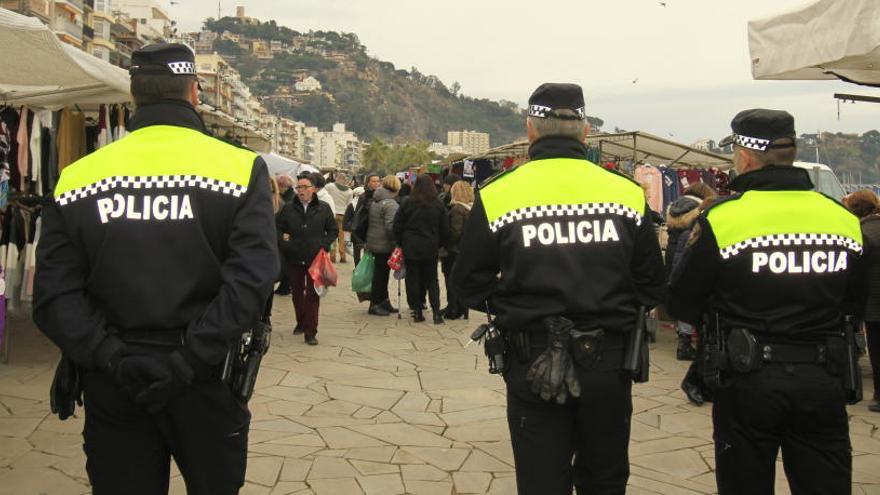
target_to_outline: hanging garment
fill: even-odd
[[[108,129],[108,110],[106,105],[99,105],[99,112],[98,123],[97,127],[98,129],[96,148],[100,148],[112,142],[112,131]]]
[[[660,170],[662,175],[663,187],[663,211],[666,211],[669,205],[678,199],[681,195],[681,191],[676,171],[668,167],[661,167]]]
[[[40,178],[42,167],[42,126],[41,115],[37,112],[33,112],[33,120],[30,126],[29,148],[30,162],[30,168],[29,181],[33,184],[33,188],[28,187],[27,191],[40,191]]]
[[[9,150],[6,161],[8,163],[10,171],[10,185],[18,184],[20,180],[20,174],[18,168],[18,144],[17,137],[20,118],[18,111],[11,107],[5,107],[0,112],[0,119],[6,127],[7,137],[9,144]]]
[[[644,189],[649,207],[656,212],[662,211],[663,207],[663,186],[662,175],[659,169],[651,165],[643,165],[636,168],[634,174],[634,179],[641,184]]]
[[[33,214],[31,221],[32,229],[30,235],[32,236],[26,248],[27,248],[24,266],[25,267],[24,286],[22,300],[29,301],[33,301],[34,279],[36,268],[36,251],[39,243],[41,224],[41,217],[37,214]]]
[[[30,146],[28,134],[28,118],[29,112],[27,106],[22,106],[21,109],[17,136],[18,148],[17,164],[19,181],[16,185],[20,191],[27,191],[26,186],[28,179],[29,153]]]
[[[677,172],[682,191],[692,184],[696,183],[701,182],[701,175],[698,170],[690,169],[679,169]]]
[[[58,137],[58,168],[59,172],[67,166],[80,158],[86,154],[86,133],[85,116],[82,112],[74,111],[69,108],[65,108],[62,112],[59,124]]]

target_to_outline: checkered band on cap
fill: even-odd
[[[195,64],[191,62],[185,61],[178,62],[172,62],[168,63],[169,69],[176,75],[196,75],[196,71]]]
[[[56,199],[57,203],[62,206],[105,192],[118,189],[158,189],[181,188],[196,188],[228,195],[239,197],[247,191],[247,187],[233,183],[196,175],[164,175],[160,176],[116,176],[108,177],[89,185],[68,191],[59,195]]]
[[[757,237],[745,240],[719,250],[722,259],[727,260],[750,248],[764,248],[784,246],[839,246],[858,253],[862,252],[862,245],[853,239],[844,236],[833,234],[807,234],[803,233],[793,234],[777,234]]]
[[[772,140],[751,137],[737,134],[735,136],[735,143],[740,146],[751,149],[759,151],[766,151],[770,145],[771,141]]]
[[[547,114],[555,110],[550,107],[545,106],[541,105],[530,105],[528,115],[532,117],[541,118],[547,118]],[[576,114],[582,121],[586,116],[584,107],[581,107],[574,110]]]
[[[532,117],[542,118],[546,118],[546,114],[552,110],[552,108],[546,106],[540,105],[530,105],[528,115]]]
[[[582,204],[558,205],[544,205],[521,208],[507,213],[490,223],[490,231],[497,232],[503,227],[523,220],[546,217],[583,216],[588,215],[618,215],[633,220],[637,226],[641,224],[643,216],[635,210],[624,205],[616,203],[584,203]]]

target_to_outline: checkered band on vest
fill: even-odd
[[[180,188],[197,188],[239,197],[247,191],[247,187],[233,183],[196,175],[163,175],[161,176],[118,176],[108,177],[90,185],[68,191],[58,196],[55,200],[59,205],[63,206],[88,197],[115,189],[157,189]]]
[[[769,146],[771,141],[767,139],[756,138],[742,135],[736,135],[735,140],[737,144],[743,147],[759,151],[766,151]]]
[[[174,62],[168,63],[168,67],[174,74],[179,75],[195,75],[196,73],[195,64],[191,62],[183,61],[179,62]]]
[[[858,253],[862,253],[862,245],[850,238],[843,236],[832,234],[775,234],[773,235],[761,236],[739,242],[733,245],[720,249],[720,254],[723,259],[727,260],[750,248],[764,248],[786,246],[841,246]]]
[[[616,215],[625,217],[634,221],[638,227],[642,221],[642,215],[634,209],[618,203],[585,203],[581,204],[561,205],[545,205],[522,208],[506,213],[489,224],[491,231],[496,232],[505,226],[519,221],[535,218],[592,215]]]

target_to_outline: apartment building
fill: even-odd
[[[449,131],[447,134],[447,145],[451,147],[459,147],[463,149],[465,153],[473,154],[482,153],[490,149],[490,134],[474,131],[462,130],[464,131]]]

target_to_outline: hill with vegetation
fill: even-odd
[[[219,34],[213,49],[228,58],[254,93],[263,98],[264,105],[273,113],[326,129],[336,122],[343,122],[362,139],[369,141],[380,139],[388,143],[446,142],[447,131],[465,129],[489,133],[492,147],[524,137],[524,115],[514,102],[472,98],[462,94],[458,82],[447,86],[437,76],[423,74],[415,67],[405,70],[370,56],[355,34],[326,31],[299,32],[269,21],[225,17],[219,20],[207,19],[205,29]],[[321,90],[301,91],[295,88],[295,83],[313,76],[321,85]],[[271,54],[252,49],[254,39],[274,44]],[[601,126],[602,120],[590,118],[594,126]]]
[[[841,182],[848,184],[880,184],[880,132],[872,130],[861,135],[824,132],[820,134],[804,134],[798,141],[798,159],[803,161],[824,163],[833,168]]]

